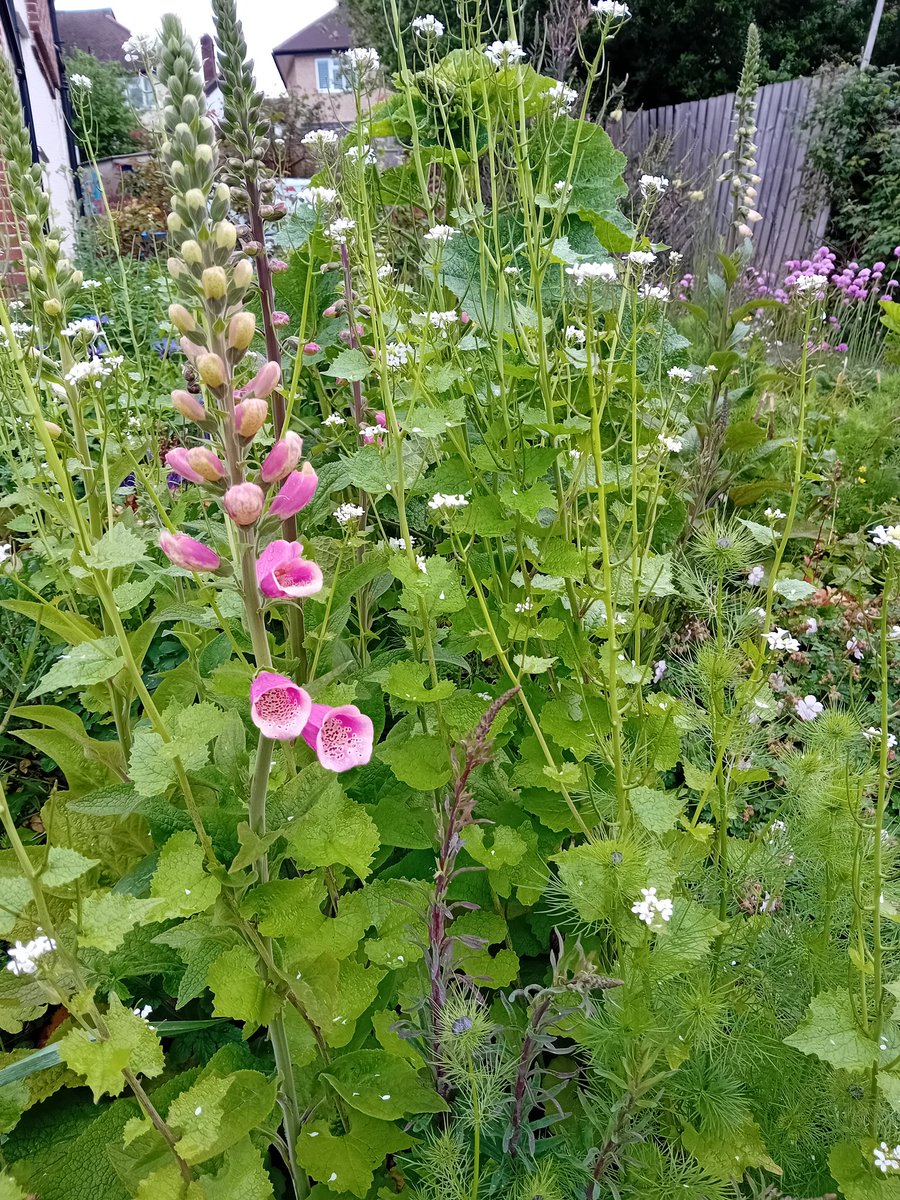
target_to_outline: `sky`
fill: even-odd
[[[333,0],[237,0],[238,15],[242,22],[250,56],[254,59],[257,82],[267,94],[281,94],[284,88],[270,53],[273,48],[335,6]],[[181,18],[190,34],[197,39],[205,32],[215,35],[209,0],[104,0],[58,0],[57,10],[85,10],[111,6],[116,19],[135,35],[155,31],[166,12],[175,11]]]

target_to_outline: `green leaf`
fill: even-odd
[[[181,1008],[191,1000],[201,996],[206,989],[209,969],[224,951],[239,943],[239,934],[226,926],[214,924],[209,917],[195,917],[157,935],[153,941],[172,947],[185,964],[185,970],[178,987],[176,1007]]]
[[[211,966],[208,973],[208,984],[214,995],[214,1015],[222,1017],[228,1017],[245,1022],[245,1037],[249,1037],[257,1028],[270,1022],[280,1005],[277,995],[266,987],[265,982],[259,973],[257,957],[246,945],[238,945],[220,955]]]
[[[297,1159],[304,1170],[314,1178],[326,1184],[333,1191],[343,1191],[365,1200],[371,1187],[375,1169],[384,1161],[386,1154],[394,1154],[413,1145],[413,1137],[387,1122],[374,1119],[354,1111],[350,1117],[350,1130],[347,1134],[335,1135],[325,1121],[304,1125],[297,1143]]]
[[[843,1141],[833,1146],[828,1157],[828,1166],[845,1200],[900,1200],[900,1176],[882,1176],[875,1170],[872,1151],[878,1143],[870,1138],[861,1143]]]
[[[431,1113],[449,1111],[446,1103],[432,1088],[421,1083],[418,1072],[406,1061],[381,1050],[361,1050],[344,1055],[331,1064],[324,1077],[350,1107],[369,1116],[384,1120],[394,1120],[412,1113]]]
[[[269,1081],[259,1071],[239,1070],[227,1075],[207,1074],[173,1100],[166,1115],[167,1123],[181,1135],[178,1144],[179,1153],[189,1164],[198,1164],[222,1154],[256,1128],[266,1122],[276,1103],[277,1081]]]
[[[206,1200],[261,1200],[272,1200],[274,1195],[272,1183],[263,1163],[261,1153],[247,1135],[229,1147],[224,1156],[224,1162],[220,1170],[213,1175],[202,1176],[199,1182]]]
[[[105,1021],[109,1036],[103,1040],[93,1040],[85,1030],[73,1029],[57,1043],[60,1057],[73,1072],[84,1077],[93,1094],[95,1103],[105,1094],[119,1095],[126,1086],[122,1072],[127,1068],[136,1074],[151,1078],[162,1073],[165,1063],[158,1036],[147,1022],[125,1007],[114,992],[110,994]]]
[[[629,800],[634,813],[641,825],[653,833],[662,834],[672,829],[683,810],[683,803],[675,792],[667,793],[653,788],[639,787],[629,792]]]
[[[791,604],[798,603],[809,598],[817,590],[816,585],[800,579],[778,579],[773,586],[773,590]]]
[[[137,924],[152,920],[152,915],[160,906],[157,900],[140,899],[127,893],[95,892],[84,899],[81,911],[81,931],[78,939],[80,946],[98,949],[107,953],[114,951],[124,942],[126,934]]]
[[[103,571],[134,565],[146,558],[146,542],[132,530],[120,521],[112,526],[94,545],[91,552],[85,558],[85,564],[92,569]]]
[[[742,1125],[724,1135],[718,1131],[714,1133],[701,1133],[688,1123],[682,1134],[682,1141],[686,1150],[695,1158],[709,1175],[724,1181],[740,1181],[747,1170],[761,1168],[779,1176],[783,1173],[780,1168],[770,1157],[756,1122],[748,1117]]]
[[[29,699],[47,692],[71,688],[81,689],[109,680],[123,669],[125,663],[119,652],[118,641],[111,636],[91,641],[84,641],[74,646],[54,663],[31,692]]]
[[[173,761],[163,753],[164,743],[160,734],[148,728],[139,728],[134,732],[129,763],[129,775],[140,798],[149,798],[163,794],[175,781],[176,776]]]
[[[876,1042],[862,1033],[858,1026],[846,991],[822,991],[812,999],[805,1021],[790,1036],[784,1039],[785,1043],[808,1055],[813,1055],[837,1068],[853,1071],[867,1071],[878,1058],[878,1047]]]
[[[416,734],[403,740],[398,738],[390,739],[379,747],[377,754],[380,760],[387,763],[397,779],[418,791],[426,791],[441,787],[449,781],[452,771],[448,753],[442,740],[438,736],[427,734]]]
[[[0,1176],[0,1200],[27,1200],[25,1193],[8,1173],[4,1171]]]
[[[351,382],[359,382],[366,378],[373,370],[374,362],[358,349],[348,348],[341,351],[329,367],[321,372],[322,374],[344,379]]]
[[[342,789],[331,787],[314,803],[311,809],[292,824],[287,838],[293,858],[301,868],[332,866],[338,864],[349,867],[361,879],[365,879],[369,872],[371,862],[380,844],[378,827],[363,807],[348,798]]]
[[[186,917],[206,910],[215,902],[220,890],[219,881],[207,873],[204,866],[204,853],[195,834],[187,829],[173,834],[162,848],[150,888],[151,897],[164,901],[159,907],[159,916]]]
[[[120,613],[129,612],[147,598],[153,590],[156,584],[156,579],[149,577],[123,583],[113,589],[113,596],[116,606]]]
[[[772,546],[777,542],[779,534],[772,528],[744,518],[738,518],[739,522],[749,531],[754,539],[759,545],[766,546]]]
[[[430,678],[428,663],[418,663],[412,660],[390,663],[383,686],[386,693],[408,705],[414,705],[437,702],[448,698],[455,690],[455,684],[450,680],[440,680],[433,686],[426,686],[426,677]]]
[[[98,865],[98,860],[89,859],[70,847],[59,846],[50,848],[47,858],[47,864],[41,872],[41,883],[44,888],[51,890],[68,887]]]

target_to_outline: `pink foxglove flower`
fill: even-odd
[[[187,451],[186,458],[189,465],[204,481],[212,483],[220,481],[225,476],[225,465],[222,461],[212,450],[205,446],[194,446]]]
[[[326,705],[312,704],[309,717],[302,734],[303,738],[315,751],[321,765],[326,769],[336,772],[342,772],[370,761],[373,745],[373,725],[371,720],[354,705],[348,705],[332,708]]]
[[[182,533],[171,533],[165,530],[160,533],[159,540],[160,547],[169,560],[175,565],[189,571],[216,571],[222,563],[219,555],[201,542]]]
[[[207,414],[201,399],[184,389],[176,389],[171,392],[173,407],[186,418],[197,423],[205,421]]]
[[[274,445],[264,461],[261,470],[261,478],[266,483],[276,482],[286,478],[296,467],[299,462],[302,451],[302,440],[299,435],[292,431],[288,431]]]
[[[234,422],[235,428],[240,437],[246,440],[252,439],[266,421],[268,413],[268,402],[264,399],[251,397],[235,405],[234,413]]]
[[[312,704],[308,693],[286,676],[274,672],[264,671],[258,674],[251,684],[250,695],[252,720],[263,735],[273,740],[285,741],[292,740],[301,735],[308,720]]]
[[[266,399],[277,386],[281,378],[281,368],[277,362],[270,360],[263,365],[252,379],[235,393],[236,399],[240,400],[246,397],[252,396]]]
[[[274,598],[299,598],[312,595],[320,591],[323,585],[322,573],[318,565],[302,557],[302,543],[277,540],[269,544],[257,559],[256,569],[258,584],[264,595]]]
[[[205,482],[204,478],[190,465],[187,448],[177,447],[168,451],[165,458],[165,463],[169,469],[188,481],[199,484]]]
[[[223,502],[225,510],[235,523],[241,526],[248,526],[254,524],[261,514],[264,505],[265,497],[261,488],[252,483],[241,483],[231,487],[224,493]]]
[[[309,503],[315,492],[318,480],[316,472],[309,463],[305,462],[299,471],[293,471],[283,483],[269,509],[271,515],[283,520],[294,515]]]

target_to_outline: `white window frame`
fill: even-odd
[[[343,93],[348,90],[341,70],[341,63],[337,56],[332,55],[327,57],[316,57],[315,62],[316,85],[318,93]],[[323,69],[329,85],[323,88],[322,83]]]
[[[141,113],[153,107],[156,97],[152,79],[141,72],[125,76],[123,83],[125,96],[136,112]]]

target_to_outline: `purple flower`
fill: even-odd
[[[290,322],[288,313],[278,310],[272,312],[272,326],[279,327],[287,326]]]
[[[222,563],[219,555],[201,542],[182,533],[173,533],[163,530],[158,537],[160,547],[169,560],[175,565],[189,571],[216,571]]]
[[[182,447],[176,447],[166,452],[165,463],[170,470],[175,472],[184,479],[194,483],[201,483],[205,482],[204,478],[191,466],[188,457],[188,451]]]
[[[230,517],[240,526],[248,526],[254,524],[261,514],[265,500],[265,496],[262,490],[258,485],[251,483],[243,483],[231,486],[225,493],[223,500],[223,506]]]
[[[283,437],[276,442],[262,464],[261,475],[263,482],[268,483],[277,482],[286,478],[296,467],[301,457],[303,444],[299,434],[289,430]]]
[[[257,581],[263,594],[269,597],[282,599],[306,597],[319,592],[323,585],[322,573],[318,565],[302,557],[303,545],[297,541],[276,540],[269,544],[259,556],[256,566]]]
[[[342,772],[370,761],[373,745],[373,725],[371,720],[354,705],[347,705],[334,708],[318,704],[312,704],[308,720],[302,732],[303,738],[315,751],[321,765],[326,769],[336,772]]]
[[[287,477],[269,508],[269,514],[283,520],[294,515],[309,503],[315,492],[318,480],[316,473],[309,462],[305,462],[299,471],[294,471]]]
[[[309,718],[312,703],[308,693],[286,676],[271,671],[263,671],[258,674],[251,684],[250,693],[252,719],[262,735],[273,740],[285,741],[292,740],[301,735]]]

